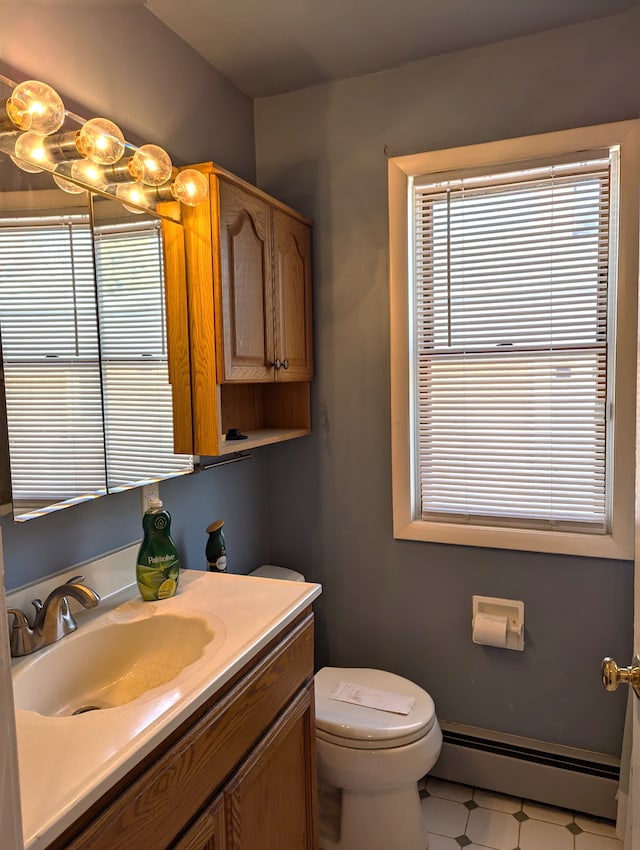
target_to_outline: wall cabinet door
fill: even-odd
[[[267,381],[273,379],[274,315],[272,276],[272,224],[270,206],[263,200],[223,180],[219,180],[219,230],[220,280],[216,288],[216,304],[221,321],[217,327],[217,346],[222,355],[218,360],[218,381]]]
[[[217,324],[218,382],[309,381],[312,377],[311,308],[311,237],[308,225],[241,187],[221,179],[218,183],[220,272],[216,287],[216,308],[222,321]]]
[[[313,685],[310,684],[300,693],[242,765],[224,790],[227,839],[227,850],[314,850],[318,847],[317,819],[314,704],[313,699]]]
[[[278,209],[273,209],[275,333],[276,343],[276,380],[307,381],[312,379],[311,251],[311,234],[308,226]]]

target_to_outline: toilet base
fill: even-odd
[[[321,850],[389,850],[393,847],[397,850],[427,850],[427,839],[422,819],[421,804],[417,783],[382,793],[342,791],[339,837],[333,840],[321,832],[319,846]]]

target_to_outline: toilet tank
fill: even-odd
[[[305,577],[300,572],[274,565],[263,565],[250,573],[248,575],[276,579],[292,581],[305,581]]]

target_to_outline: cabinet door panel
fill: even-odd
[[[317,846],[317,795],[315,749],[315,728],[313,686],[311,682],[298,696],[251,754],[224,790],[228,850],[315,850]]]
[[[288,363],[288,368],[277,369],[277,380],[300,381],[311,380],[313,371],[312,360],[311,305],[311,237],[309,227],[301,222],[276,209],[274,213],[274,251],[276,338],[276,356],[280,361]]]
[[[264,381],[273,379],[274,315],[271,280],[272,276],[271,222],[269,206],[262,200],[221,179],[219,186],[220,275],[215,287],[222,321],[215,326],[220,355],[219,360],[219,381]]]
[[[172,845],[171,850],[227,850],[224,822],[224,802],[223,795],[219,794],[215,799],[186,831],[176,843]]]

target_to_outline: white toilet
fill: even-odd
[[[365,668],[338,668],[324,667],[315,676],[316,734],[319,784],[321,789],[321,830],[320,847],[325,850],[424,850],[427,843],[417,782],[430,771],[440,753],[443,738],[430,695],[409,680],[385,671]],[[409,713],[404,715],[334,700],[330,696],[340,681],[414,698],[415,702]],[[340,790],[339,800],[333,802],[339,806],[339,823],[331,812],[331,805],[322,806],[322,798],[332,786]]]
[[[433,701],[427,692],[405,678],[377,669],[324,667],[315,674],[316,733],[320,811],[320,850],[425,850],[427,842],[417,782],[432,769],[440,753],[442,736]],[[330,696],[340,681],[376,690],[414,698],[414,703],[407,715],[336,700]],[[271,578],[305,580],[300,573],[279,567],[263,566],[251,574]]]

